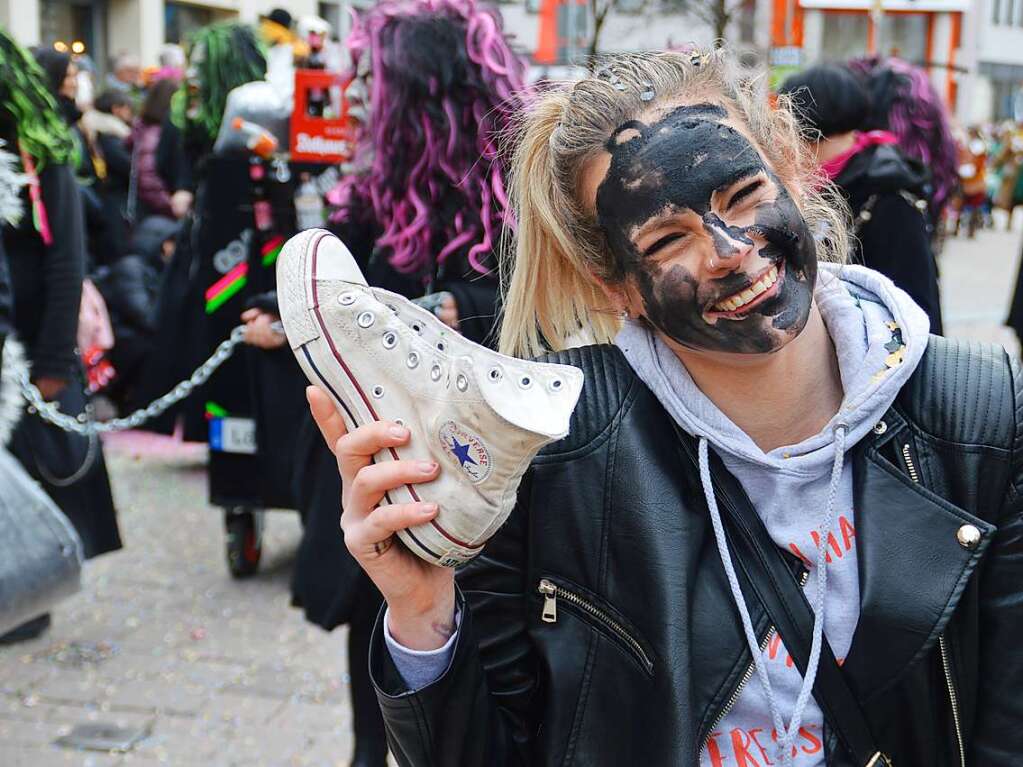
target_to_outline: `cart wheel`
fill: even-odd
[[[250,577],[258,571],[262,548],[262,512],[256,512],[250,509],[241,508],[225,510],[226,548],[227,561],[230,574],[237,579]]]

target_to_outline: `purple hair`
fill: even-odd
[[[958,184],[958,152],[948,119],[946,108],[925,71],[899,58],[870,57],[851,60],[848,67],[863,76],[871,96],[873,113],[868,127],[889,130],[897,136],[899,147],[909,155],[922,161],[931,171],[933,193],[930,202],[932,216],[937,218]]]
[[[497,140],[507,131],[525,96],[525,62],[509,48],[498,11],[476,5],[475,0],[384,0],[358,19],[347,42],[354,62],[371,57],[367,124],[361,127],[356,162],[363,161],[362,169],[344,178],[328,197],[337,207],[335,222],[369,217],[382,231],[376,244],[391,250],[390,263],[398,271],[431,279],[439,266],[457,253],[476,273],[490,274],[501,230],[512,221]]]

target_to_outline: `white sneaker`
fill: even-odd
[[[424,560],[448,567],[473,559],[506,519],[515,504],[517,487],[532,458],[545,444],[565,436],[583,383],[583,372],[571,366],[537,363],[508,357],[469,341],[402,296],[369,286],[343,242],[324,230],[314,229],[298,234],[286,243],[277,262],[277,288],[282,320],[291,347],[310,382],[331,394],[349,429],[376,419],[402,422],[413,434],[408,446],[380,451],[374,460],[419,459],[437,461],[442,468],[438,479],[423,485],[406,485],[389,493],[388,503],[433,501],[440,507],[435,520],[397,533],[406,546]]]

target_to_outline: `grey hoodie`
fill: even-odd
[[[864,267],[821,264],[815,299],[836,349],[845,396],[839,413],[819,434],[796,445],[764,453],[698,389],[678,357],[641,323],[627,323],[615,341],[635,371],[682,428],[701,439],[704,454],[709,442],[744,488],[776,543],[802,557],[812,572],[805,587],[810,603],[822,606],[823,632],[838,659],[846,657],[860,613],[851,466],[843,463],[844,455],[875,426],[914,370],[926,347],[929,325],[927,315],[887,278]],[[773,693],[769,698],[762,682],[745,684],[737,700],[714,729],[699,762],[704,767],[779,765],[779,715],[787,729],[797,720],[787,762],[798,767],[824,766],[822,713],[811,697],[799,703],[802,679],[775,634],[762,653],[752,642],[762,660],[757,673],[767,672]],[[441,649],[425,652],[410,651],[392,638],[385,618],[385,641],[399,671],[410,689],[420,689],[438,678],[450,662],[455,636]],[[827,589],[819,590],[817,556],[826,557]],[[836,452],[836,430],[838,426],[843,447]],[[827,543],[818,550],[815,537]]]
[[[864,267],[821,264],[815,298],[837,353],[844,395],[841,409],[820,433],[802,442],[765,453],[700,391],[677,356],[641,323],[628,323],[615,341],[636,372],[682,429],[700,438],[704,464],[708,443],[744,488],[776,544],[802,557],[812,572],[804,587],[809,601],[824,615],[823,632],[838,660],[848,653],[859,614],[859,599],[851,468],[843,456],[877,424],[917,365],[926,348],[929,325],[927,315],[887,278]],[[787,764],[808,767],[824,766],[823,715],[809,693],[817,662],[811,657],[808,688],[800,695],[804,681],[775,634],[762,653],[756,648],[758,682],[748,683],[713,731],[699,763],[704,766]],[[703,471],[704,487],[713,518],[717,512],[707,473]],[[792,728],[788,755],[779,754],[784,728]],[[818,556],[826,561],[826,584],[819,582]],[[736,584],[732,596],[741,615],[746,610]],[[723,560],[731,558],[722,534],[717,539]],[[815,544],[823,538],[823,550]]]

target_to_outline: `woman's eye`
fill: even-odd
[[[644,256],[648,257],[655,255],[658,251],[662,250],[668,246],[681,240],[686,236],[686,232],[673,232],[660,238],[644,251]]]
[[[727,211],[740,207],[746,207],[749,203],[760,199],[762,195],[757,193],[764,188],[764,183],[762,179],[757,179],[752,182],[739,189],[732,197],[726,207]]]

